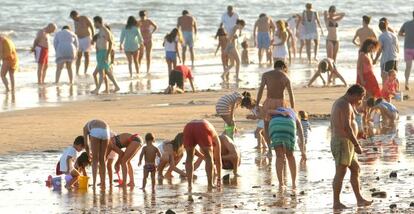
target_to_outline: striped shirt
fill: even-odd
[[[234,104],[238,99],[242,99],[243,97],[240,93],[236,92],[234,92],[231,94],[225,95],[221,97],[218,101],[216,105],[216,111],[218,115],[229,115],[231,111],[231,109]]]
[[[308,130],[310,130],[310,124],[308,120],[301,120],[302,130],[303,128],[303,133],[305,140],[306,141],[307,141],[308,135]]]

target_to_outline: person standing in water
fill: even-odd
[[[140,47],[143,45],[143,39],[140,31],[137,26],[137,21],[134,16],[129,16],[125,28],[122,29],[120,41],[120,50],[124,50],[125,53],[128,61],[128,65],[130,76],[131,79],[132,77],[132,61],[134,64],[136,73],[139,74],[139,69],[138,56]]]
[[[312,10],[312,5],[311,3],[307,3],[306,5],[306,9],[307,10],[303,11],[302,17],[302,22],[303,26],[305,43],[306,47],[307,57],[310,65],[311,61],[311,40],[315,41],[314,42],[314,60],[317,61],[316,57],[317,57],[318,50],[319,46],[319,36],[317,27],[321,28],[321,34],[323,37],[323,31],[320,23],[319,16],[317,12]]]
[[[238,13],[234,12],[234,10],[233,6],[229,5],[228,7],[227,5],[227,12],[222,15],[221,19],[220,28],[223,27],[224,27],[226,33],[229,34],[230,34],[236,24],[236,23],[239,18],[239,17]]]
[[[255,43],[255,45],[258,49],[258,55],[259,65],[263,64],[262,63],[262,59],[263,53],[266,53],[267,61],[271,60],[269,58],[270,55],[269,50],[270,52],[271,37],[272,33],[275,29],[275,26],[271,18],[264,13],[263,13],[259,15],[259,18],[255,23],[253,31],[253,39]]]
[[[411,71],[412,66],[412,62],[414,59],[414,11],[412,13],[413,19],[404,23],[399,32],[399,36],[404,36],[404,59],[406,63],[405,76],[405,89],[409,91],[409,78]]]
[[[50,39],[50,34],[55,32],[56,28],[57,28],[55,24],[54,23],[50,23],[44,28],[38,31],[31,50],[35,53],[35,57],[36,61],[38,64],[37,77],[38,75],[38,83],[39,85],[44,84],[46,73],[48,66],[48,54]]]
[[[182,47],[182,63],[185,65],[187,47],[189,48],[191,61],[191,65],[194,66],[194,48],[193,50],[194,43],[197,33],[197,25],[196,20],[187,10],[183,10],[182,12],[182,16],[178,18],[177,23],[177,28],[182,32],[184,39],[184,44]]]
[[[385,22],[380,21],[382,22],[379,23],[379,27],[382,33],[379,37],[379,41],[380,45],[375,58],[373,64],[376,64],[377,61],[380,55],[381,55],[380,63],[382,83],[384,84],[385,80],[388,75],[389,70],[397,70],[399,47],[398,39],[396,35],[388,30],[388,24]]]
[[[147,18],[147,11],[142,9],[139,13],[140,19],[137,24],[139,26],[143,40],[144,45],[141,45],[140,48],[138,61],[140,66],[141,66],[141,62],[145,52],[146,59],[147,73],[149,73],[150,69],[151,62],[152,42],[152,35],[158,28],[158,27],[155,22]]]
[[[362,18],[362,24],[363,26],[357,30],[354,37],[352,41],[355,45],[360,47],[365,41],[366,39],[371,38],[375,39],[377,38],[375,33],[374,33],[373,29],[369,27],[370,21],[371,21],[371,17],[364,15]],[[358,38],[358,43],[357,41]]]
[[[75,11],[71,11],[70,16],[74,21],[75,30],[75,34],[78,36],[79,42],[79,46],[77,58],[76,63],[76,74],[79,75],[79,71],[81,63],[82,57],[83,54],[85,59],[84,64],[84,72],[86,75],[89,64],[90,54],[92,43],[92,38],[94,34],[95,36],[95,30],[92,22],[88,17],[79,15],[78,11],[73,10]]]
[[[336,62],[337,54],[339,50],[339,39],[337,31],[338,25],[338,21],[342,20],[345,15],[345,13],[337,13],[336,11],[336,7],[334,6],[330,6],[328,11],[324,11],[324,18],[326,27],[328,32],[326,42],[326,46],[327,58],[333,59],[335,63]]]
[[[76,57],[76,53],[79,46],[78,37],[71,31],[69,26],[64,26],[61,31],[57,32],[54,38],[54,44],[56,60],[56,72],[55,83],[58,84],[62,70],[65,65],[68,72],[69,80],[70,84],[74,83],[73,82],[73,78],[72,65]]]
[[[16,49],[14,44],[11,39],[8,38],[4,36],[0,35],[0,60],[2,61],[1,70],[1,77],[6,89],[6,92],[9,92],[10,90],[7,78],[6,79],[7,72],[9,75],[11,86],[11,90],[13,94],[15,89],[14,73],[18,70],[18,66],[19,62]]]
[[[359,143],[356,135],[358,132],[358,127],[355,118],[355,107],[360,105],[365,95],[365,89],[360,85],[352,85],[347,91],[345,95],[336,100],[332,107],[330,120],[331,124],[331,151],[335,160],[335,165],[336,169],[335,176],[333,180],[333,209],[343,209],[348,208],[340,202],[340,196],[343,180],[349,167],[351,174],[350,180],[351,185],[356,197],[358,206],[368,206],[372,204],[372,201],[368,201],[361,195],[360,180],[359,181],[360,173],[360,167],[356,155],[362,153],[362,149]]]

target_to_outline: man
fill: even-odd
[[[236,24],[237,20],[239,19],[239,15],[233,11],[233,6],[229,5],[227,8],[227,12],[222,15],[220,27],[224,27],[225,30],[227,34],[231,33],[233,29],[233,28]]]
[[[405,37],[404,42],[404,59],[406,63],[405,76],[405,89],[409,91],[409,78],[412,66],[412,62],[414,59],[414,10],[413,12],[413,20],[405,22],[401,28],[399,32],[399,35]]]
[[[200,149],[204,156],[206,165],[205,168],[207,176],[208,186],[209,191],[214,188],[213,183],[213,176],[214,168],[213,164],[215,164],[217,172],[217,185],[220,185],[221,181],[221,143],[216,131],[212,124],[206,120],[193,120],[185,125],[183,133],[184,145],[187,155],[185,165],[187,175],[188,183],[188,190],[191,191],[192,189],[193,173],[194,167],[193,163],[193,159],[195,151],[195,146],[199,145]]]
[[[186,52],[187,46],[189,47],[192,66],[194,66],[194,49],[193,51],[194,39],[197,34],[197,24],[195,18],[189,14],[188,10],[183,10],[182,12],[182,16],[178,18],[177,24],[177,28],[181,30],[182,31],[185,43],[182,48],[183,65],[184,64],[185,65],[186,56]]]
[[[385,83],[384,82],[388,75],[388,71],[393,70],[397,70],[398,52],[399,54],[398,40],[397,36],[393,33],[388,31],[388,25],[386,22],[382,21],[379,23],[379,27],[382,33],[379,37],[379,41],[381,45],[379,50],[378,50],[375,58],[373,63],[376,64],[377,61],[380,55],[382,55],[380,64],[381,70],[382,83]]]
[[[195,91],[193,80],[194,79],[192,73],[191,69],[184,65],[177,65],[171,72],[169,78],[169,85],[165,92],[167,94],[184,93],[184,80],[187,79],[189,80],[192,90],[193,94]]]
[[[265,117],[264,119],[265,123],[265,128],[264,130],[266,142],[268,142],[270,149],[270,144],[268,132],[270,117],[268,116],[268,112],[276,109],[279,107],[286,107],[284,96],[284,91],[287,90],[289,95],[290,104],[291,108],[295,108],[294,97],[290,80],[287,74],[287,67],[284,61],[279,60],[274,63],[274,70],[269,71],[263,74],[260,86],[258,91],[257,98],[257,105],[259,105],[263,94],[264,87],[266,86],[267,90],[267,97],[263,104],[263,110]],[[271,155],[271,150],[269,150],[269,155]]]
[[[11,86],[11,92],[14,93],[15,88],[14,73],[14,72],[18,70],[19,62],[15,45],[12,40],[7,37],[0,35],[0,61],[2,61],[1,70],[1,78],[5,86],[6,90],[6,92],[9,92],[10,90],[7,78],[6,77],[7,73],[9,73],[10,80]]]
[[[98,84],[95,90],[90,93],[98,94],[101,85],[103,81],[103,71],[107,76],[113,83],[115,87],[114,92],[121,90],[120,89],[113,75],[109,70],[110,69],[109,64],[109,56],[112,50],[113,42],[113,36],[110,30],[103,24],[103,20],[99,15],[93,18],[95,27],[100,31],[97,36],[96,47],[97,69],[100,75]]]
[[[224,134],[223,134],[219,136],[221,144],[221,153],[222,167],[227,170],[232,169],[233,171],[234,176],[238,177],[240,176],[238,173],[238,168],[240,164],[241,159],[240,158],[240,152],[235,144],[231,138]]]
[[[38,64],[38,69],[37,73],[38,77],[38,83],[39,85],[44,84],[46,73],[48,66],[48,55],[50,34],[55,32],[56,28],[57,28],[55,24],[53,23],[49,23],[46,27],[39,31],[38,32],[35,39],[33,43],[33,46],[31,50],[35,53],[35,57],[36,61]]]
[[[362,24],[363,26],[357,30],[354,37],[352,41],[356,46],[361,46],[367,38],[377,38],[372,28],[369,27],[370,21],[371,21],[371,17],[364,15],[362,18]],[[358,38],[359,42],[356,41]]]
[[[71,11],[70,16],[74,21],[75,29],[75,33],[78,37],[79,42],[79,46],[78,55],[76,63],[76,72],[78,76],[82,57],[83,53],[85,57],[84,68],[85,68],[84,72],[86,75],[89,64],[89,60],[92,42],[92,38],[95,34],[94,27],[92,22],[88,17],[84,16],[80,16],[78,12],[76,11]]]
[[[270,55],[269,50],[270,52],[269,46],[270,48],[271,35],[274,30],[275,30],[275,26],[271,18],[266,15],[266,14],[263,13],[259,15],[259,19],[255,22],[253,33],[253,39],[258,49],[258,52],[259,66],[262,62],[262,58],[263,52],[265,52],[267,57],[267,61],[269,61]]]
[[[351,173],[350,181],[357,200],[357,206],[368,206],[372,204],[372,201],[368,201],[361,196],[360,189],[360,183],[359,179],[360,167],[355,153],[359,154],[363,153],[361,147],[357,139],[358,127],[355,117],[355,107],[360,105],[365,95],[365,89],[359,85],[352,85],[347,91],[345,95],[336,100],[331,111],[331,151],[335,160],[336,171],[333,183],[333,209],[343,209],[348,208],[340,202],[340,195],[344,178],[348,168],[350,169]]]

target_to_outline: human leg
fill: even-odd
[[[149,73],[150,69],[151,59],[152,45],[152,41],[151,41],[146,44],[145,52],[146,50],[146,55],[147,69],[147,73]]]
[[[90,140],[92,156],[92,169],[93,187],[97,186],[96,185],[96,180],[98,167],[100,147],[100,139],[90,136],[89,135]]]
[[[7,74],[9,70],[9,63],[3,60],[2,66],[1,69],[1,76],[4,86],[5,84],[6,92],[10,91],[9,90],[8,81],[6,77]]]
[[[79,71],[82,58],[83,53],[80,51],[79,51],[77,55],[76,64],[76,74],[79,75]]]
[[[213,151],[212,147],[200,147],[203,154],[205,158],[205,168],[207,176],[208,185],[208,189],[212,189],[213,187]],[[187,178],[188,179],[189,179],[188,175]],[[220,159],[219,161],[221,161]],[[217,170],[219,170],[218,168]]]
[[[105,139],[107,140],[100,140],[99,147],[99,166],[100,182],[101,180],[100,185],[101,189],[105,189],[105,187],[106,179],[105,181],[106,175],[106,164],[105,166],[106,160],[106,153],[107,147],[109,143],[109,139]]]
[[[285,152],[283,146],[277,146],[276,148],[275,146],[276,160],[276,168],[277,176],[279,184],[279,187],[280,189],[284,187],[285,185],[283,178],[285,162]]]
[[[183,65],[185,65],[186,55],[187,46],[185,45],[183,45],[182,50],[182,61]]]
[[[317,61],[317,57],[319,46],[319,39],[314,39],[314,60]]]
[[[85,59],[84,68],[84,74],[87,74],[87,70],[89,65],[90,58],[90,54],[89,52],[85,52],[84,55]]]
[[[66,62],[66,66],[69,78],[70,85],[71,84],[73,84],[73,75],[72,66],[72,62]]]
[[[146,185],[146,181],[148,177],[149,173],[145,166],[143,167],[144,169],[143,168],[144,173],[142,183],[142,188],[141,189],[145,190]]]
[[[151,177],[152,187],[152,191],[155,192],[155,183],[156,185],[155,181],[156,183],[155,178],[155,170],[151,172]]]
[[[372,201],[368,201],[362,197],[361,193],[360,192],[360,178],[359,180],[360,170],[359,163],[355,160],[354,160],[349,167],[351,174],[350,179],[351,185],[353,189],[355,196],[357,200],[357,205],[360,206],[368,206],[372,204]]]
[[[333,57],[334,45],[332,41],[328,40],[326,40],[326,48],[327,58],[329,58],[333,59]]]
[[[344,178],[347,170],[347,166],[346,165],[338,164],[336,166],[336,170],[335,175],[333,181],[333,208],[336,209],[343,209],[347,207],[341,203],[340,200],[340,195]]]
[[[57,63],[56,72],[56,78],[55,82],[56,84],[59,83],[59,79],[60,79],[61,72],[64,66],[64,63]]]
[[[186,152],[187,156],[186,157],[186,161],[185,165],[187,177],[188,183],[188,188],[190,192],[192,188],[193,174],[194,167],[193,163],[193,159],[195,151],[195,147],[191,146],[187,147],[186,148]]]
[[[296,187],[296,172],[297,168],[296,167],[296,163],[295,158],[292,151],[285,149],[287,161],[288,161],[289,169],[291,174],[292,184],[292,188],[295,189]]]
[[[132,142],[132,143],[129,144],[124,153],[121,160],[122,174],[122,178],[124,182],[124,185],[127,184],[127,177],[128,173],[130,177],[130,183],[129,181],[128,185],[134,185],[133,174],[132,167],[130,163],[130,160],[135,156],[138,151],[140,147],[140,144]]]
[[[109,181],[109,186],[113,187],[112,186],[113,178],[113,169],[112,171],[113,165],[113,159],[111,158],[112,159],[108,159],[106,164],[107,168],[108,175]]]
[[[192,65],[193,67],[194,65],[194,58],[195,60],[194,48],[192,47],[189,48],[190,53],[190,57]],[[184,64],[184,61],[183,62]]]
[[[139,69],[138,56],[139,52],[138,54],[139,51],[138,50],[134,52],[132,56],[133,61],[135,66],[135,70],[138,75],[139,73]]]
[[[405,77],[405,89],[408,90],[409,90],[409,79],[411,71],[412,65],[412,60],[408,60],[407,58],[406,62]]]
[[[128,67],[130,75],[130,78],[132,78],[132,54],[128,52],[125,53],[127,58],[128,63]]]

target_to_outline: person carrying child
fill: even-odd
[[[155,146],[153,144],[155,141],[154,135],[151,133],[147,133],[145,137],[146,146],[144,146],[140,155],[138,166],[141,166],[142,160],[145,156],[144,174],[143,178],[142,187],[143,191],[145,191],[146,181],[149,174],[151,172],[152,191],[155,192],[155,175],[157,167],[155,163],[156,156],[157,157],[161,158],[161,154],[159,149]]]

